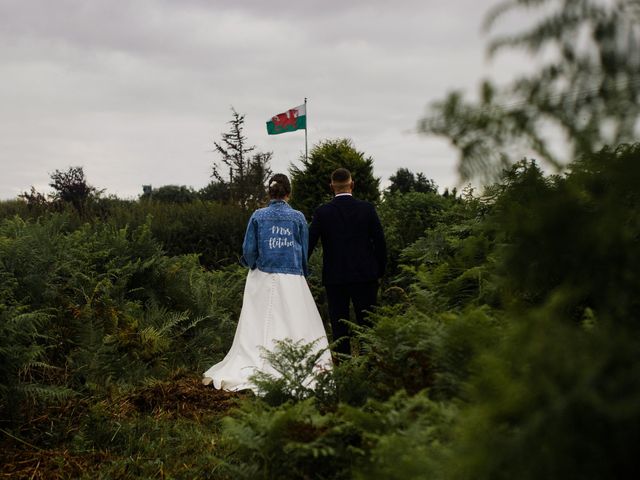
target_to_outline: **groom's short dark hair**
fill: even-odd
[[[331,182],[335,184],[343,184],[347,183],[351,181],[351,175],[350,171],[345,168],[338,168],[332,172],[331,178]]]

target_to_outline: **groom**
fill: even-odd
[[[326,291],[334,341],[338,340],[336,352],[350,354],[349,329],[340,319],[349,319],[349,305],[353,303],[357,324],[364,325],[365,315],[377,303],[378,282],[385,270],[387,254],[383,230],[374,206],[370,203],[353,198],[352,193],[354,182],[349,171],[344,168],[339,168],[331,174],[331,188],[335,196],[332,201],[319,207],[315,212],[309,230],[309,257],[317,244],[320,239],[323,249],[323,262],[322,281]]]

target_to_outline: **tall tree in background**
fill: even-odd
[[[517,79],[507,86],[499,87],[488,81],[481,82],[479,101],[466,101],[460,92],[452,92],[443,100],[433,103],[427,117],[420,121],[419,128],[423,133],[445,136],[459,152],[459,172],[463,180],[478,177],[490,179],[505,166],[527,154],[533,155],[548,165],[559,169],[570,159],[597,151],[604,145],[632,141],[637,138],[640,113],[640,8],[637,0],[614,0],[606,2],[591,0],[505,0],[489,11],[485,21],[485,29],[492,30],[498,21],[513,11],[523,10],[539,20],[527,30],[516,34],[495,36],[490,42],[487,53],[493,55],[507,48],[522,49],[532,55],[546,58],[553,52],[553,58],[543,63],[536,73]],[[554,151],[551,135],[558,135],[570,146],[567,159]]]
[[[51,195],[54,200],[70,203],[79,213],[83,213],[87,202],[90,197],[98,193],[96,188],[88,184],[82,167],[70,167],[65,171],[55,170],[50,176],[51,181],[49,185],[55,192]]]
[[[386,191],[390,194],[399,193],[403,194],[413,191],[423,193],[437,193],[437,186],[433,180],[428,178],[421,172],[415,174],[406,168],[399,168],[394,175],[389,176],[390,184]]]
[[[292,194],[291,205],[304,213],[309,220],[315,209],[332,198],[330,187],[331,172],[340,167],[347,168],[351,173],[355,184],[354,193],[359,199],[377,203],[379,196],[379,186],[380,180],[373,175],[373,161],[371,157],[365,158],[364,153],[357,151],[350,139],[337,139],[335,140],[325,140],[312,147],[307,160],[303,155],[300,159],[301,167],[291,165],[290,170],[292,185]]]
[[[159,202],[166,203],[171,203],[182,204],[194,202],[198,197],[198,193],[190,187],[183,185],[164,185],[140,196],[140,198],[145,200],[152,199]]]
[[[233,203],[239,204],[245,208],[253,208],[263,200],[265,195],[265,184],[271,174],[269,164],[272,157],[272,152],[264,153],[260,152],[250,155],[257,147],[247,145],[247,139],[243,133],[245,115],[240,114],[232,107],[232,119],[228,122],[231,126],[229,132],[222,134],[222,140],[214,143],[216,152],[220,155],[222,165],[214,162],[212,174],[216,188],[209,189],[219,193],[222,198],[227,197]]]
[[[251,158],[248,163],[248,167],[245,178],[244,192],[249,200],[250,199],[254,208],[265,198],[266,192],[265,187],[272,174],[272,170],[269,166],[273,155],[272,152],[256,152]]]

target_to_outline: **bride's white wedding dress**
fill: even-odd
[[[256,386],[251,383],[249,377],[257,371],[278,375],[274,368],[262,357],[263,349],[274,350],[276,340],[289,339],[306,343],[315,342],[316,350],[325,349],[317,368],[331,368],[332,363],[324,327],[316,305],[304,276],[284,273],[266,273],[256,268],[249,271],[246,282],[241,313],[232,346],[223,360],[203,373],[205,384],[212,382],[216,388],[231,391],[251,389],[260,394]]]

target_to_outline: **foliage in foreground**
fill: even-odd
[[[566,176],[545,177],[534,163],[523,162],[507,172],[502,183],[491,188],[476,210],[483,220],[462,235],[451,225],[437,262],[429,234],[406,251],[415,279],[410,303],[378,311],[373,328],[360,331],[361,355],[335,368],[336,401],[329,404],[325,395],[297,402],[293,399],[274,408],[257,399],[225,422],[225,435],[230,443],[233,472],[243,478],[267,473],[273,478],[443,478],[450,479],[619,478],[637,470],[634,448],[640,441],[640,359],[639,320],[640,258],[637,247],[640,236],[640,198],[635,187],[640,180],[640,145],[604,151],[574,163]],[[480,261],[485,277],[470,284],[454,280],[464,276],[463,265],[477,271]],[[456,275],[433,275],[444,264],[456,261]],[[430,305],[432,291],[445,299]]]
[[[55,215],[41,221],[26,222],[17,217],[0,224],[0,312],[2,336],[0,340],[0,408],[5,418],[27,399],[40,400],[74,392],[94,392],[118,386],[135,385],[150,377],[161,377],[181,366],[191,369],[203,368],[223,353],[230,343],[239,306],[236,302],[243,285],[244,272],[238,268],[205,273],[195,256],[166,257],[151,235],[149,223],[133,231],[114,228],[108,225],[85,225],[76,230],[67,230],[67,215]]]
[[[460,92],[451,92],[443,100],[433,103],[427,117],[421,120],[418,128],[425,133],[446,137],[459,153],[459,173],[464,180],[477,177],[494,180],[504,166],[513,163],[529,152],[546,165],[558,168],[581,156],[594,154],[606,145],[637,141],[640,112],[640,14],[636,0],[615,0],[604,2],[588,0],[505,0],[492,7],[485,18],[485,27],[495,32],[487,50],[490,55],[509,49],[535,55],[539,63],[534,72],[527,73],[503,86],[486,79],[479,85],[477,100],[466,100]],[[514,11],[533,21],[521,32],[507,34],[510,15]],[[563,155],[556,146],[559,138],[566,142],[568,155]],[[504,24],[499,28],[493,28],[500,22]]]
[[[266,398],[243,397],[236,410],[192,379],[191,388],[168,398],[178,369],[201,370],[226,352],[241,299],[242,270],[203,272],[194,256],[167,257],[145,227],[124,231],[105,225],[70,228],[63,214],[38,221],[5,220],[0,228],[0,299],[3,414],[13,414],[14,425],[3,424],[5,438],[3,453],[29,451],[29,445],[92,459],[91,476],[138,478],[160,475],[177,478],[439,478],[448,479],[621,478],[636,468],[634,447],[640,443],[639,331],[640,240],[640,144],[580,158],[564,176],[545,176],[534,162],[520,162],[479,198],[463,197],[434,213],[424,234],[403,250],[394,288],[405,293],[375,312],[373,326],[357,331],[359,353],[320,377],[308,357],[310,346],[292,345],[270,356],[290,381],[262,378]],[[46,434],[33,428],[47,401],[71,407],[75,413],[53,423],[48,417]],[[295,381],[314,374],[319,388],[295,390]],[[19,422],[23,413],[31,413],[31,423]],[[179,405],[198,404],[190,414]]]

